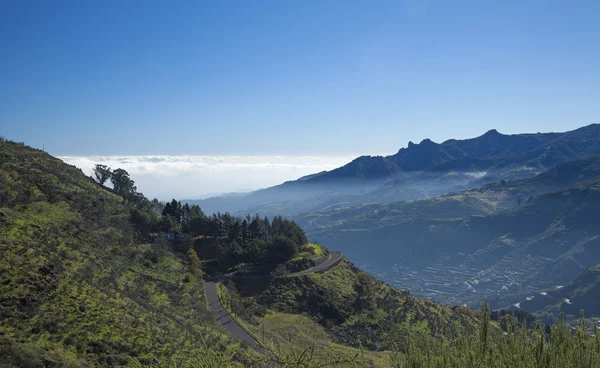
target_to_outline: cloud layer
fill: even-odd
[[[97,164],[104,164],[114,169],[121,168],[128,171],[140,191],[150,198],[169,199],[200,198],[222,193],[253,190],[278,184],[284,181],[296,179],[302,176],[326,170],[330,170],[343,165],[357,156],[163,156],[62,156],[60,159],[81,169],[86,174],[91,175],[93,167]]]

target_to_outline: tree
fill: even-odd
[[[257,263],[261,262],[264,258],[266,249],[265,248],[265,240],[263,239],[257,238],[250,241],[244,249],[245,258],[251,263]]]
[[[110,178],[113,184],[113,188],[114,192],[126,198],[135,193],[136,189],[137,189],[134,185],[134,181],[130,179],[129,173],[124,170],[119,168],[113,171]]]
[[[176,224],[174,219],[170,216],[161,216],[157,225],[158,230],[165,232],[170,233],[176,230],[178,226],[178,224]]]
[[[208,225],[207,224],[207,218],[203,215],[196,215],[191,218],[187,227],[186,230],[190,233],[197,236],[198,235],[205,235],[207,232]]]
[[[150,233],[157,222],[157,216],[151,212],[140,208],[134,208],[130,213],[131,221],[137,231],[143,237],[147,236],[148,233]]]
[[[284,262],[292,258],[297,254],[298,250],[298,246],[290,239],[284,236],[277,236],[268,240],[266,244],[267,252],[267,261],[274,265]]]
[[[93,171],[94,175],[94,179],[99,183],[97,184],[103,185],[111,178],[112,174],[111,170],[108,166],[100,164],[98,164],[94,167]]]
[[[202,274],[201,267],[201,262],[197,254],[194,250],[193,248],[189,248],[187,252],[188,260],[190,269],[190,273],[194,275],[195,276],[199,276]]]

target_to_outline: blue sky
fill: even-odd
[[[330,1],[63,1],[22,1],[0,1],[0,134],[61,155],[329,155],[394,153],[410,140],[417,142],[427,137],[435,141],[476,136],[494,127],[504,133],[571,130],[600,120],[600,30],[598,1]]]

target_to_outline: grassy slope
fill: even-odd
[[[312,274],[300,277],[259,280],[236,279],[236,287],[243,296],[255,298],[257,302],[276,312],[291,314],[305,314],[324,327],[336,343],[376,350],[390,349],[394,346],[403,344],[409,332],[415,335],[446,335],[452,328],[453,322],[463,321],[470,326],[474,317],[462,308],[454,309],[415,297],[377,281],[367,274],[359,272],[352,264],[344,260],[337,266],[322,274]],[[370,292],[359,291],[361,276],[370,287]]]
[[[144,364],[172,361],[189,363],[206,356],[208,346],[224,351],[233,347],[225,334],[214,328],[207,313],[201,280],[192,278],[186,281],[187,265],[170,251],[152,246],[135,244],[135,234],[129,223],[129,209],[120,198],[99,187],[79,170],[41,151],[10,142],[0,141],[0,285],[0,360],[24,366],[66,366],[119,365],[138,362]]]
[[[390,364],[390,353],[370,351],[335,343],[330,335],[324,327],[307,316],[299,314],[291,314],[276,312],[270,312],[261,319],[259,325],[248,325],[253,333],[268,344],[285,349],[294,349],[299,352],[303,351],[304,347],[315,346],[315,355],[319,357],[342,357],[353,358],[354,363],[360,366],[372,366],[383,367]],[[348,364],[338,366],[352,366]]]

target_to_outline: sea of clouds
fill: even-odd
[[[356,157],[351,155],[341,156],[176,156],[155,155],[151,156],[62,156],[60,159],[79,168],[87,175],[91,175],[95,164],[105,164],[113,169],[121,168],[129,172],[138,189],[149,198],[157,198],[161,200],[178,199],[196,199],[224,193],[248,191],[275,185],[307,175],[336,168],[349,162]]]

